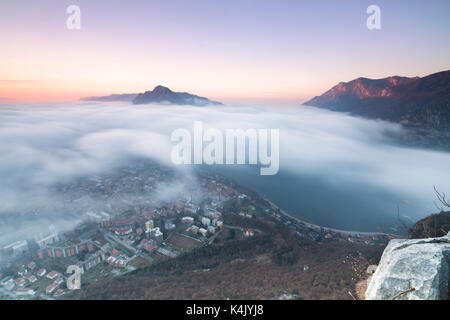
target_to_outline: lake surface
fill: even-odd
[[[391,228],[397,224],[397,203],[403,211],[408,210],[409,215],[419,217],[424,215],[425,208],[406,206],[401,197],[376,188],[361,184],[341,184],[338,188],[331,186],[317,177],[297,175],[290,172],[281,171],[275,176],[259,176],[259,169],[247,167],[223,167],[215,166],[212,170],[258,192],[290,214],[301,219],[323,226],[344,230],[365,231],[374,231],[394,232]]]

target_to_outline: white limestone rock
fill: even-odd
[[[417,239],[397,239],[391,240],[384,251],[377,269],[371,279],[365,295],[367,300],[383,300],[395,298],[397,300],[442,300],[449,299],[450,245],[450,231],[446,236],[437,238]],[[410,291],[396,297],[398,294],[408,290]]]

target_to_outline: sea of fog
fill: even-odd
[[[305,106],[286,107],[238,106],[193,107],[185,106],[115,104],[111,103],[55,103],[0,105],[0,227],[3,215],[19,212],[56,200],[46,189],[56,182],[69,181],[77,176],[102,172],[128,161],[134,157],[147,157],[172,166],[170,155],[174,144],[170,139],[173,130],[180,128],[193,130],[194,121],[202,121],[205,128],[230,129],[280,129],[279,172],[275,175],[262,176],[258,167],[253,165],[213,166],[209,168],[259,192],[291,214],[317,224],[341,229],[367,231],[391,231],[397,220],[397,206],[405,219],[416,220],[436,211],[433,185],[442,191],[450,192],[449,166],[450,153],[404,147],[394,143],[389,137],[403,133],[403,129],[398,125],[385,122],[368,120]],[[56,217],[52,217],[52,222],[67,221],[63,211]],[[193,166],[183,165],[178,170],[190,171]],[[8,232],[19,232],[17,228],[9,227]]]

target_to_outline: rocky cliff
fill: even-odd
[[[446,236],[434,238],[418,239],[397,239],[391,240],[384,251],[379,264],[369,283],[366,293],[366,300],[394,299],[403,300],[449,300],[450,247],[450,231]]]

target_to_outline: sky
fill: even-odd
[[[422,1],[351,1],[229,0],[225,1],[205,0],[131,0],[127,1],[57,0],[1,0],[0,5],[0,102],[33,101],[72,101],[84,96],[142,92],[160,84],[177,91],[186,91],[226,103],[300,103],[322,93],[340,81],[349,81],[358,77],[380,78],[393,75],[410,76],[422,76],[450,69],[450,43],[448,35],[450,28],[450,2],[446,0]],[[366,26],[367,6],[377,4],[381,10],[381,30],[369,30]],[[69,5],[78,5],[81,10],[81,30],[69,30],[66,26],[67,15],[66,10]]]

